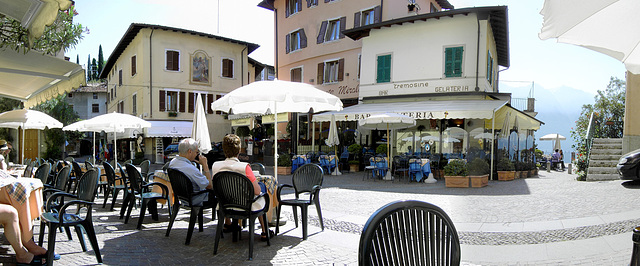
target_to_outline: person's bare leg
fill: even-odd
[[[21,237],[18,220],[18,214],[15,208],[9,205],[0,204],[0,222],[4,227],[4,232],[5,236],[10,243],[14,250],[16,254],[16,258],[17,262],[22,263],[28,263],[32,261],[35,255],[29,252],[28,252],[22,244]]]
[[[267,226],[266,226],[264,221],[263,216],[259,216],[258,218],[264,234],[267,234]]]

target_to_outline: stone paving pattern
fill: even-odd
[[[194,231],[190,246],[184,246],[188,221],[188,211],[182,208],[169,237],[164,237],[169,218],[166,206],[159,209],[159,221],[154,221],[147,214],[141,231],[135,229],[140,209],[135,209],[128,224],[118,219],[121,200],[121,195],[113,212],[101,207],[102,195],[97,198],[94,210],[94,221],[104,265],[352,265],[357,265],[358,242],[362,228],[369,216],[385,204],[397,200],[409,199],[427,201],[439,206],[450,215],[460,234],[464,265],[627,265],[631,255],[631,230],[640,223],[640,216],[620,217],[617,221],[580,225],[581,219],[615,216],[636,211],[640,203],[640,191],[625,189],[619,184],[623,181],[581,182],[575,181],[575,176],[562,172],[542,172],[536,177],[505,182],[491,181],[485,188],[446,188],[443,181],[433,184],[362,180],[363,172],[334,176],[326,175],[320,197],[323,211],[325,231],[320,230],[315,208],[309,208],[310,219],[309,240],[301,241],[301,228],[294,228],[291,207],[283,207],[283,216],[288,222],[280,228],[281,234],[274,238],[269,246],[259,240],[259,228],[255,233],[254,261],[247,261],[249,233],[244,229],[241,241],[233,243],[229,234],[221,240],[217,256],[213,253],[216,220],[211,222],[211,210],[205,211],[205,227],[203,232]],[[614,239],[616,246],[629,247],[603,254],[598,252],[583,254],[578,257],[568,254],[564,258],[549,260],[528,257],[524,254],[511,254],[504,261],[476,259],[472,250],[502,246],[519,252],[545,244],[562,245],[603,238]],[[72,241],[68,241],[66,235],[57,233],[56,252],[62,255],[62,259],[55,262],[61,265],[93,265],[98,263],[88,241],[88,252],[83,252],[74,232]],[[4,237],[0,246],[0,262],[9,265],[15,263],[15,255]],[[518,230],[523,223],[555,223],[567,223],[563,228],[551,227]],[[290,183],[291,176],[279,176],[279,183]],[[35,236],[37,240],[40,223],[36,221]],[[515,230],[494,230],[491,228],[508,228],[513,225]],[[477,224],[481,230],[467,230]]]

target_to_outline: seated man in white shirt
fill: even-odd
[[[192,137],[181,140],[178,146],[178,153],[180,154],[170,161],[169,168],[178,170],[185,174],[191,181],[193,185],[194,193],[204,190],[212,190],[212,176],[205,156],[197,156],[199,153],[198,148],[198,144]],[[209,200],[209,193],[203,193],[193,199],[193,204],[198,205]],[[202,172],[191,162],[196,161],[202,166],[203,170]]]

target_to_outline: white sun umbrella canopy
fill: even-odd
[[[390,152],[391,150],[390,146],[391,136],[389,130],[397,129],[401,129],[411,127],[416,125],[415,119],[411,117],[395,113],[385,113],[383,114],[373,115],[359,121],[359,126],[363,128],[370,129],[382,130],[386,129],[387,133],[387,160],[389,168],[385,177],[385,180],[393,180],[390,173],[392,168]]]
[[[92,131],[97,132],[104,131],[108,133],[114,133],[114,161],[117,163],[116,133],[124,132],[125,129],[140,129],[144,128],[151,127],[151,123],[135,116],[130,115],[116,112],[112,112],[95,117],[84,121],[84,126],[87,131]]]
[[[202,97],[198,93],[196,103],[196,108],[194,114],[192,132],[192,137],[198,142],[199,148],[199,152],[203,154],[208,153],[211,149],[211,143],[208,126],[204,109],[204,106],[202,101]]]
[[[62,128],[62,130],[67,131],[91,132],[92,132],[93,138],[93,150],[93,157],[92,162],[94,161],[96,157],[95,142],[95,131],[93,130],[87,129],[85,126],[85,122],[89,120],[83,120],[68,125]],[[124,133],[124,130],[120,131]]]
[[[213,110],[223,111],[232,114],[265,114],[269,113],[274,114],[275,120],[275,139],[274,174],[277,181],[277,136],[278,112],[303,112],[340,111],[343,107],[342,103],[338,97],[318,89],[309,84],[304,83],[273,80],[275,81],[260,81],[254,82],[234,90],[211,104]]]
[[[640,74],[640,49],[636,49],[640,43],[640,35],[629,29],[636,29],[640,27],[640,17],[637,13],[640,9],[640,1],[634,0],[581,0],[577,1],[561,0],[545,0],[544,5],[540,13],[543,17],[543,25],[538,37],[543,40],[554,38],[559,42],[576,45],[608,55],[624,63],[626,68],[634,74]]]
[[[547,134],[541,137],[540,136],[540,140],[548,140],[555,141],[553,146],[554,146],[553,150],[557,149],[560,150],[561,148],[560,140],[567,140],[565,139],[567,138],[562,135],[555,133],[551,133],[553,134]]]
[[[23,136],[21,144],[22,156],[21,161],[24,161],[24,133],[25,129],[37,129],[42,130],[46,128],[62,128],[63,124],[54,118],[42,112],[28,109],[20,109],[5,112],[0,114],[0,128],[11,128],[15,129],[22,128]]]
[[[338,162],[338,158],[337,147],[340,143],[337,127],[337,125],[335,119],[335,114],[331,115],[331,120],[329,132],[327,140],[325,142],[327,146],[331,147],[333,146],[335,151],[335,155],[336,165],[335,169],[332,175],[341,175],[341,172],[339,171]]]

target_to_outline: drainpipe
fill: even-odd
[[[152,28],[152,29],[149,40],[149,58],[150,62],[149,69],[150,70],[149,75],[149,99],[150,101],[149,118],[152,118],[153,114],[153,96],[152,98],[153,92],[153,85],[152,87],[153,81],[152,77],[153,71],[152,65],[153,67],[152,58],[152,36],[154,32],[154,28]]]
[[[241,86],[244,86],[244,52],[247,48],[249,46],[245,46],[243,50],[241,52]]]
[[[278,77],[278,32],[277,13],[277,8],[276,10],[274,6],[274,24],[275,28],[274,32],[275,36],[274,41],[275,39],[275,48],[276,46],[275,52],[274,73],[276,80]],[[268,69],[266,74],[267,78],[268,80]]]
[[[479,17],[477,17],[477,49],[476,68],[475,88],[476,93],[477,92],[480,90],[479,85],[479,60],[480,56],[479,51],[480,53],[480,46],[479,48],[480,42],[480,30]]]

